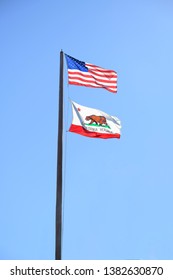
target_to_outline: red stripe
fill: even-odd
[[[103,77],[109,80],[110,79],[112,78],[117,79],[117,75],[111,73],[111,75],[107,73],[99,73],[95,71],[89,70],[88,72],[76,71],[72,71],[68,70],[68,74],[72,76],[75,75],[80,75],[85,77],[96,76],[97,79],[97,76],[103,78]]]
[[[109,139],[110,138],[120,138],[120,134],[116,133],[117,134],[112,134],[100,133],[92,132],[85,129],[81,126],[72,124],[70,127],[69,131],[75,133],[88,137],[95,138]]]
[[[91,72],[95,72],[93,73],[100,75],[98,74],[103,75],[103,74],[109,76],[113,76],[113,77],[118,75],[114,72],[107,70],[107,71],[93,68],[89,68],[88,71]]]
[[[100,79],[96,78],[98,79],[92,78],[94,79],[85,79],[85,77],[81,76],[83,77],[79,77],[70,75],[69,78],[71,80],[77,80],[90,83],[94,82],[92,83],[98,83],[98,85],[100,81],[101,84],[106,84],[104,85],[109,84],[107,85],[113,86],[117,84],[117,82],[115,81],[107,81]],[[88,76],[87,78],[89,78]]]
[[[92,64],[86,63],[85,66],[91,70],[95,70],[96,72],[96,70],[101,72],[110,73],[117,75],[117,73],[113,70],[105,69],[98,66],[96,66]]]
[[[69,84],[74,85],[83,86],[95,88],[103,88],[111,92],[116,93],[117,91],[117,87],[115,87],[115,90],[111,88],[108,86],[99,85],[95,84],[97,85],[95,86],[88,84],[83,84],[79,82],[70,82],[69,80]]]

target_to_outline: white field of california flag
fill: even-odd
[[[70,132],[72,132],[80,134],[84,136],[91,137],[107,139],[108,138],[120,138],[120,134],[121,124],[120,120],[116,117],[115,116],[111,116],[104,112],[97,109],[86,107],[78,104],[72,101],[72,106],[73,118],[72,123],[69,129]]]

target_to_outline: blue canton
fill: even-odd
[[[65,54],[66,59],[67,63],[68,69],[75,69],[79,70],[83,72],[88,72],[88,68],[85,66],[85,62],[81,61],[78,60],[70,56]]]

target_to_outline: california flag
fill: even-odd
[[[72,101],[72,106],[73,118],[72,123],[69,130],[71,132],[77,133],[88,137],[105,138],[103,139],[112,138],[120,138],[120,131],[121,125],[120,121],[117,117],[108,115],[108,114],[97,109],[86,107],[78,104]]]

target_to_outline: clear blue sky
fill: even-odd
[[[0,28],[1,32],[0,55],[0,125],[1,129],[0,146],[0,164],[1,168],[0,183],[0,259],[54,259],[55,233],[56,160],[58,107],[59,53],[61,49],[68,54],[78,59],[95,64],[108,69],[114,69],[118,74],[118,93],[115,95],[105,90],[73,86],[67,86],[67,69],[65,64],[64,74],[65,132],[69,128],[71,121],[71,110],[68,97],[82,105],[99,109],[112,115],[116,115],[122,122],[122,135],[120,140],[116,139],[105,140],[88,138],[68,132],[64,133],[64,192],[63,239],[62,259],[173,259],[173,202],[173,131],[172,127],[173,113],[172,67],[173,63],[173,16],[173,3],[169,0],[131,0],[62,1],[52,0],[3,0],[0,4]]]

